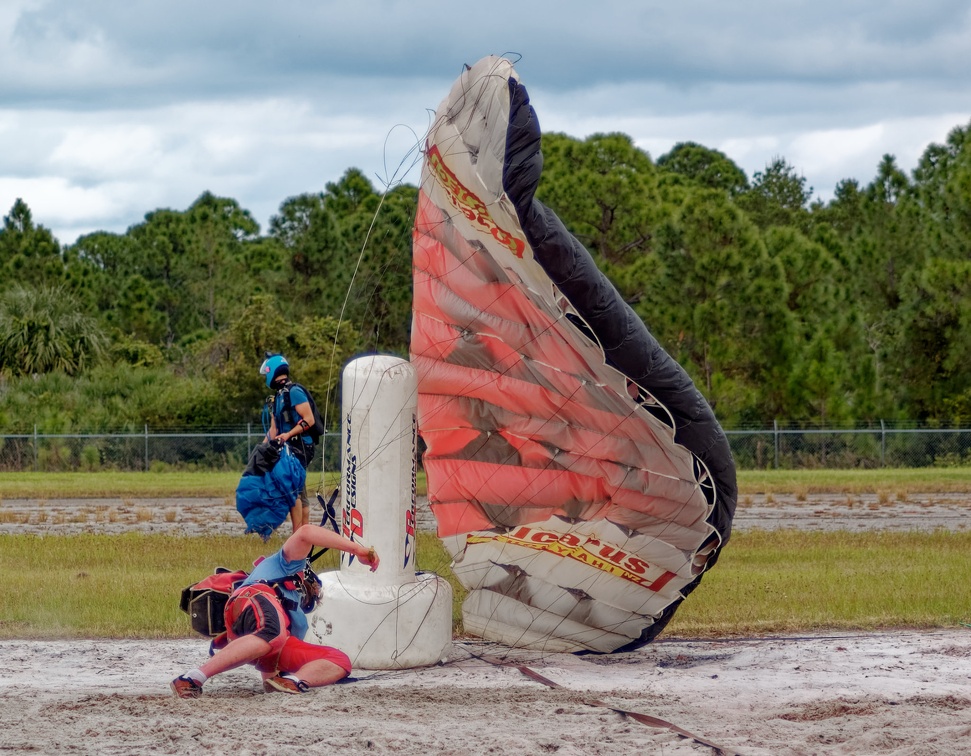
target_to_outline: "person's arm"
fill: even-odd
[[[373,549],[345,538],[325,527],[307,524],[296,530],[293,535],[288,538],[283,547],[283,557],[289,561],[294,561],[306,558],[314,547],[329,548],[335,549],[355,555],[365,564],[370,566],[372,571],[377,569],[379,562],[379,557]]]
[[[277,432],[275,420],[275,416],[271,412],[270,417],[269,429],[267,433],[264,438],[264,442],[272,440],[277,437]]]
[[[280,434],[279,438],[285,442],[311,428],[314,424],[313,414],[309,402],[303,402],[294,406],[294,410],[296,411],[300,418],[298,422],[290,431]]]
[[[304,508],[299,496],[294,500],[294,504],[290,507],[289,514],[293,533],[295,534],[302,524],[302,513]]]

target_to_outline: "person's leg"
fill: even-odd
[[[235,638],[199,667],[171,681],[170,688],[177,697],[185,699],[193,699],[201,696],[205,682],[215,675],[255,661],[273,650],[270,643],[254,635],[248,635]]]
[[[294,533],[303,525],[303,511],[308,508],[303,506],[302,500],[298,496],[290,510],[290,517],[292,528],[292,532]]]
[[[197,669],[179,677],[171,683],[172,690],[179,698],[195,698],[202,694],[202,687],[209,678],[217,674],[252,662],[261,670],[266,666],[271,669],[276,669],[276,661],[289,636],[286,629],[288,621],[284,610],[270,588],[260,585],[245,586],[234,593],[227,605],[225,616],[227,624],[231,624],[228,630],[229,642]]]
[[[310,523],[310,501],[305,480],[304,485],[296,501],[295,506],[300,506],[300,517],[294,524],[294,531],[302,525]],[[305,471],[309,471],[309,468],[314,456],[315,448],[314,444],[305,444],[301,439],[299,444],[294,444],[295,452]]]
[[[280,674],[284,674],[299,685],[303,683],[303,688],[321,687],[332,684],[346,677],[351,672],[351,663],[347,655],[335,648],[308,643],[291,636],[282,649],[278,659],[278,672],[273,674],[264,674],[265,689],[294,693],[302,691],[285,684],[265,684],[272,679],[277,680]]]
[[[208,678],[220,673],[236,668],[266,655],[271,652],[271,644],[265,640],[254,635],[244,635],[231,641],[206,662],[200,666],[199,670],[205,674]]]
[[[325,660],[317,660],[301,666],[294,674],[310,687],[321,687],[335,683],[348,676],[348,671],[333,662]]]

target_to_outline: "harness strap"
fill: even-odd
[[[291,381],[287,381],[283,387],[277,392],[283,396],[283,410],[281,414],[284,421],[292,426],[296,424],[293,421],[293,407],[290,395],[290,389],[295,384]]]
[[[317,415],[316,406],[308,389],[300,384],[288,380],[282,388],[278,389],[277,396],[282,395],[283,403],[283,408],[281,412],[281,419],[292,427],[301,429],[299,435],[301,439],[308,435],[313,442],[314,438],[311,432],[317,425],[316,419]],[[293,387],[299,387],[306,393],[315,419],[314,424],[309,424],[294,410],[290,393]]]
[[[252,600],[256,595],[262,594],[271,596],[279,601],[279,596],[274,588],[264,583],[254,583],[240,588],[232,594],[225,608],[224,613],[227,628],[231,628],[248,607],[252,607],[259,621],[263,623],[262,608],[259,603]]]

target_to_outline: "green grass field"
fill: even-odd
[[[707,637],[832,630],[947,627],[971,620],[971,588],[968,584],[971,532],[903,533],[809,533],[793,531],[756,531],[736,534],[714,568],[681,607],[665,634],[692,637]],[[32,536],[0,534],[0,578],[7,589],[0,594],[0,638],[171,638],[191,635],[187,616],[177,608],[182,589],[208,574],[217,565],[248,570],[256,557],[283,541],[276,537],[268,547],[257,539],[230,536],[190,537],[128,533],[119,535]],[[463,592],[452,575],[447,554],[433,534],[420,534],[418,568],[446,576],[454,587],[454,632],[462,634],[459,612]],[[336,556],[322,566],[336,567]]]
[[[665,634],[686,637],[710,637],[833,630],[948,627],[971,622],[971,531],[929,533],[757,531],[737,532],[699,588],[684,602]],[[182,589],[209,573],[217,564],[248,570],[254,558],[282,544],[282,535],[265,544],[255,537],[216,536],[194,537],[130,533],[121,535],[0,535],[0,579],[6,590],[0,593],[0,638],[165,638],[191,636],[188,619],[177,607]],[[224,496],[233,491],[238,476],[222,474],[98,474],[0,474],[0,498],[65,498],[91,496]],[[740,475],[742,493],[857,492],[971,492],[971,469],[863,472],[835,471]],[[462,634],[459,609],[463,593],[451,573],[448,556],[436,536],[420,534],[418,568],[444,575],[455,589],[454,630]]]
[[[115,497],[219,497],[232,495],[239,481],[239,473],[213,472],[179,472],[11,473],[0,473],[0,499],[35,499]],[[844,493],[937,493],[971,491],[971,467],[958,468],[924,468],[881,470],[819,470],[739,471],[739,494],[778,493],[805,494],[825,492]],[[336,473],[327,473],[324,488],[336,487],[338,479]],[[307,481],[317,484],[320,473],[310,472]],[[425,480],[422,473],[419,477],[419,493],[425,493]]]
[[[0,593],[0,638],[168,638],[192,636],[187,615],[178,609],[182,589],[211,573],[217,565],[250,571],[256,558],[280,547],[284,537],[276,535],[265,545],[258,537],[214,536],[197,537],[128,533],[119,535],[88,534],[63,536],[15,535],[0,534],[0,580],[6,580],[6,590]],[[435,535],[420,533],[418,549],[418,568],[451,576],[447,555]],[[319,572],[337,567],[337,553],[326,553],[314,566]]]

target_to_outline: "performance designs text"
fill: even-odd
[[[434,174],[445,191],[452,205],[462,213],[467,219],[492,236],[500,244],[521,259],[525,249],[525,241],[498,226],[491,216],[487,207],[476,195],[463,185],[452,171],[446,165],[436,145],[432,145],[427,152],[426,164]]]

